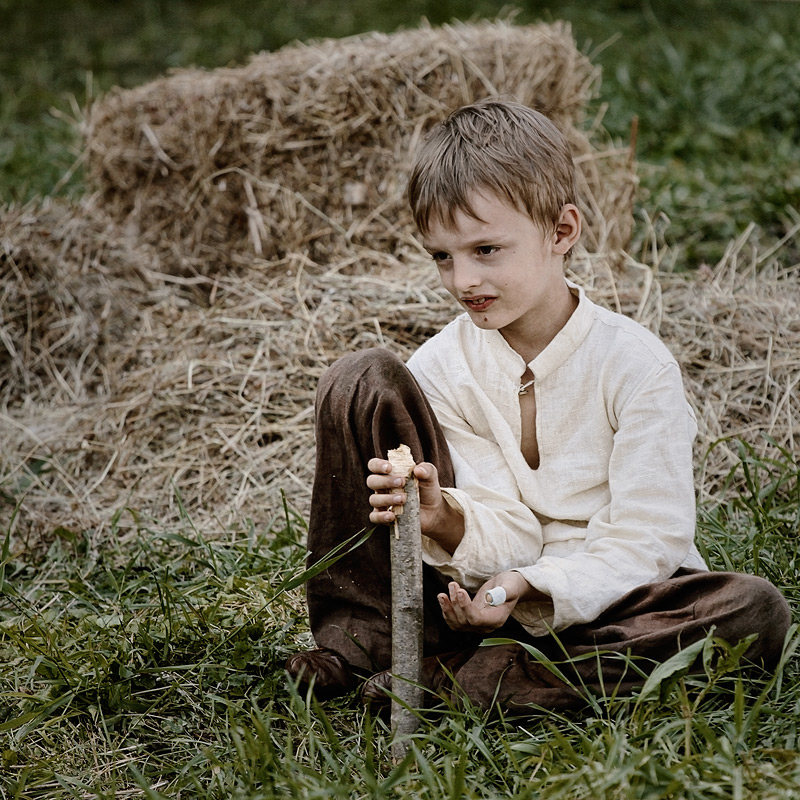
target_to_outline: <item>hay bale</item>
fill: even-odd
[[[312,405],[317,379],[329,363],[349,349],[385,344],[405,356],[443,324],[454,308],[433,285],[437,279],[428,260],[403,268],[402,279],[382,277],[402,266],[386,254],[373,254],[358,261],[365,274],[346,275],[347,261],[321,276],[307,269],[308,262],[298,255],[273,264],[273,276],[255,267],[243,274],[216,279],[199,278],[212,304],[194,303],[183,279],[165,277],[168,290],[131,309],[136,313],[124,332],[103,346],[103,367],[111,378],[103,395],[55,396],[55,386],[35,386],[22,402],[0,409],[8,425],[0,425],[0,496],[17,497],[24,486],[26,497],[19,525],[40,534],[59,526],[74,530],[101,530],[124,507],[123,525],[135,525],[152,516],[160,525],[181,524],[184,508],[205,530],[229,527],[249,517],[261,525],[280,512],[283,491],[294,508],[307,512],[313,461]],[[93,314],[87,310],[83,324],[89,325]],[[120,274],[116,279],[121,288],[127,280]]]
[[[157,282],[152,275],[159,262],[152,251],[143,252],[139,245],[130,241],[101,210],[87,201],[76,206],[47,200],[42,203],[4,210],[0,232],[0,281],[3,288],[0,322],[0,406],[11,405],[26,398],[38,397],[54,404],[79,401],[108,391],[115,377],[106,370],[106,346],[127,336],[140,307],[147,304]]]
[[[129,91],[114,91],[93,105],[85,129],[88,177],[101,194],[104,206],[118,221],[135,226],[144,241],[161,247],[171,268],[215,275],[228,266],[302,253],[321,265],[364,248],[400,255],[410,244],[413,226],[405,199],[407,174],[414,149],[424,131],[456,106],[492,94],[508,94],[549,114],[571,140],[582,175],[587,246],[595,253],[623,248],[629,238],[634,175],[627,155],[611,148],[599,153],[581,129],[586,104],[597,85],[600,72],[576,48],[567,24],[521,26],[483,22],[317,42],[288,46],[276,52],[257,55],[244,67],[211,71],[184,70]]]

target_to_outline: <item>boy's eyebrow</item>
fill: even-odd
[[[434,246],[423,240],[422,245],[424,249],[430,252],[435,252],[441,250],[442,248]]]
[[[459,248],[470,249],[491,244],[498,244],[502,243],[503,236],[494,234],[488,234],[463,242],[459,242]],[[423,238],[422,243],[423,248],[429,251],[433,252],[441,250],[446,250],[447,248],[440,247],[426,239]]]
[[[421,243],[423,248],[429,251],[433,251],[442,249],[439,247],[435,246],[435,242],[431,244],[431,240],[426,236],[421,237]]]

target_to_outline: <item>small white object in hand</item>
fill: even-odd
[[[496,606],[503,604],[506,600],[507,595],[505,588],[501,586],[497,586],[487,591],[485,597],[487,605]]]

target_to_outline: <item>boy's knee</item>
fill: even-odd
[[[737,574],[731,577],[731,581],[727,589],[733,607],[731,616],[742,638],[755,633],[757,637],[746,654],[747,659],[768,667],[774,666],[780,657],[786,635],[791,623],[791,613],[787,602],[778,589],[770,582],[760,577],[747,574]]]
[[[355,384],[369,373],[377,374],[383,377],[390,378],[405,371],[405,366],[399,357],[385,348],[376,347],[355,351],[342,356],[333,363],[325,372],[320,380],[320,385],[345,382],[349,384]]]
[[[387,395],[402,396],[413,379],[401,359],[384,348],[371,348],[343,355],[324,372],[318,383],[316,401],[317,413],[333,418],[343,420],[358,409],[367,414]]]
[[[791,613],[788,603],[779,590],[767,580],[754,576],[748,576],[749,592],[751,612],[753,619],[761,621],[761,631],[758,636],[763,639],[761,659],[770,664],[776,663],[781,654],[787,632],[791,624]]]

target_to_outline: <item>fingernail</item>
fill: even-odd
[[[403,499],[402,495],[394,495],[392,499],[392,503],[394,504],[398,504],[402,503]]]
[[[396,486],[400,486],[404,483],[403,482],[402,478],[395,478],[393,481],[393,485]]]

